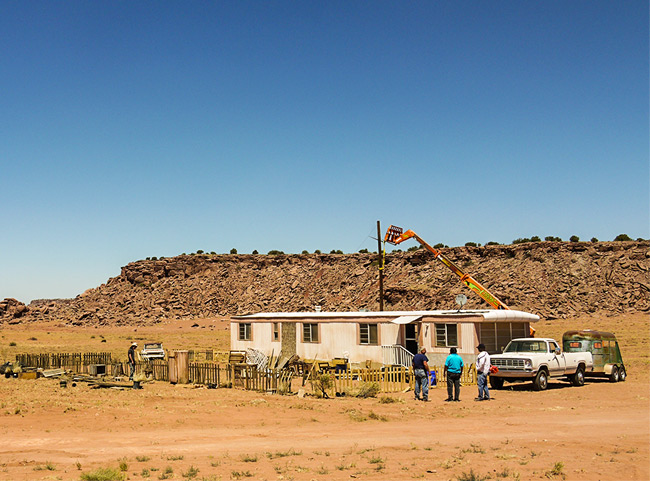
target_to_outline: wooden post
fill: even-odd
[[[381,237],[381,229],[380,222],[378,219],[377,224],[377,232],[378,248],[379,270],[379,310],[382,311],[384,310],[383,279],[384,257],[383,257]]]

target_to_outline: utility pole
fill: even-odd
[[[384,301],[383,280],[384,258],[382,249],[380,221],[378,219],[377,224],[377,231],[378,249],[379,271],[379,310],[384,312]]]

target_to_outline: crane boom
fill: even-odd
[[[410,230],[403,232],[402,228],[391,225],[388,229],[385,236],[384,241],[394,245],[397,245],[411,238],[416,240],[426,249],[458,276],[463,283],[470,289],[476,292],[483,299],[495,308],[500,309],[509,310],[509,307],[492,294],[470,275],[466,273],[457,266],[441,252],[428,244],[414,232]]]

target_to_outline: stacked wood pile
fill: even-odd
[[[0,311],[0,322],[26,322],[38,320],[58,320],[76,325],[145,325],[171,319],[211,318],[256,312],[311,311],[318,305],[325,311],[378,310],[378,279],[377,256],[372,254],[306,254],[302,255],[184,255],[166,259],[134,262],[122,268],[121,274],[71,300],[40,301],[33,303],[17,317],[15,304]],[[650,243],[646,241],[628,242],[533,242],[507,246],[461,247],[444,249],[445,254],[512,308],[536,313],[548,319],[585,315],[596,311],[615,314],[650,310]],[[469,299],[466,309],[489,307],[484,301],[463,286],[456,276],[424,250],[387,254],[384,281],[387,310],[456,309],[455,296],[464,292]]]

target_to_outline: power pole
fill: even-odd
[[[377,231],[378,249],[379,271],[379,310],[384,312],[384,301],[383,280],[384,258],[382,250],[381,233],[380,221],[378,219],[377,224]]]

